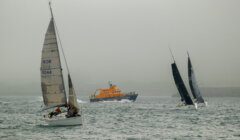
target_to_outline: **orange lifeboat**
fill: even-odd
[[[135,92],[130,92],[132,93],[125,94],[121,92],[120,88],[119,88],[115,85],[114,85],[109,82],[109,88],[104,89],[100,89],[96,90],[96,92],[92,95],[90,96],[90,100],[91,102],[102,101],[118,100],[125,99],[133,100],[135,101],[138,94],[135,94]]]
[[[124,96],[124,94],[120,92],[122,91],[115,85],[112,86],[109,87],[111,88],[105,89],[99,89],[99,94],[95,96],[97,97],[95,98],[108,98],[115,97]]]

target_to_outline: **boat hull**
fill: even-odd
[[[90,101],[91,102],[108,101],[119,101],[123,99],[126,99],[131,101],[135,101],[138,95],[139,94],[126,94],[126,95],[118,97],[104,98],[91,98]]]
[[[72,117],[68,118],[64,117],[65,118],[57,118],[49,119],[45,119],[46,123],[50,126],[71,126],[78,125],[82,125],[82,116],[75,116],[77,117]]]

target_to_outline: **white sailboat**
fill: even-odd
[[[45,107],[41,110],[49,111],[50,110],[52,111],[43,117],[48,124],[48,125],[55,126],[79,125],[83,124],[82,123],[82,113],[81,109],[78,104],[77,99],[74,88],[72,83],[70,74],[67,63],[66,58],[62,48],[62,51],[66,65],[68,74],[68,84],[69,88],[68,101],[67,98],[64,82],[60,57],[58,43],[58,39],[60,40],[57,30],[50,2],[49,1],[49,5],[51,13],[51,18],[45,37],[44,44],[42,49],[41,68],[41,83],[43,99]],[[62,47],[60,43],[61,49]],[[52,110],[57,109],[54,111]]]

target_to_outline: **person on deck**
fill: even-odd
[[[55,110],[56,113],[59,114],[61,113],[61,111],[60,107],[57,107]]]
[[[52,118],[53,115],[56,116],[61,113],[62,113],[60,107],[58,107],[55,109],[56,110],[49,113],[49,118]]]
[[[71,105],[68,105],[68,111],[66,116],[69,117],[74,117],[78,115],[78,109],[75,107]]]

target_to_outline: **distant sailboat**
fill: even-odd
[[[77,99],[74,88],[72,83],[70,74],[65,56],[62,48],[62,51],[65,61],[67,67],[69,92],[68,101],[67,98],[64,82],[61,63],[58,45],[58,39],[60,39],[56,28],[55,22],[52,11],[51,4],[49,1],[49,5],[51,13],[51,19],[46,33],[43,47],[42,51],[41,66],[41,83],[43,99],[45,107],[44,106],[43,110],[47,110],[57,108],[56,110],[49,113],[48,115],[44,115],[46,122],[50,125],[56,125],[54,126],[61,125],[81,125],[82,123],[81,111],[79,106],[77,102]]]
[[[189,95],[189,94],[183,81],[178,69],[174,58],[172,52],[171,53],[174,61],[175,62],[171,64],[173,77],[174,79],[175,84],[181,97],[181,101],[186,105],[193,105],[193,102],[190,96]]]
[[[195,100],[195,102],[199,104],[199,103],[203,103],[207,104],[206,103],[203,98],[200,91],[198,86],[197,83],[196,79],[192,65],[189,54],[188,52],[188,75],[190,88],[193,96]]]

